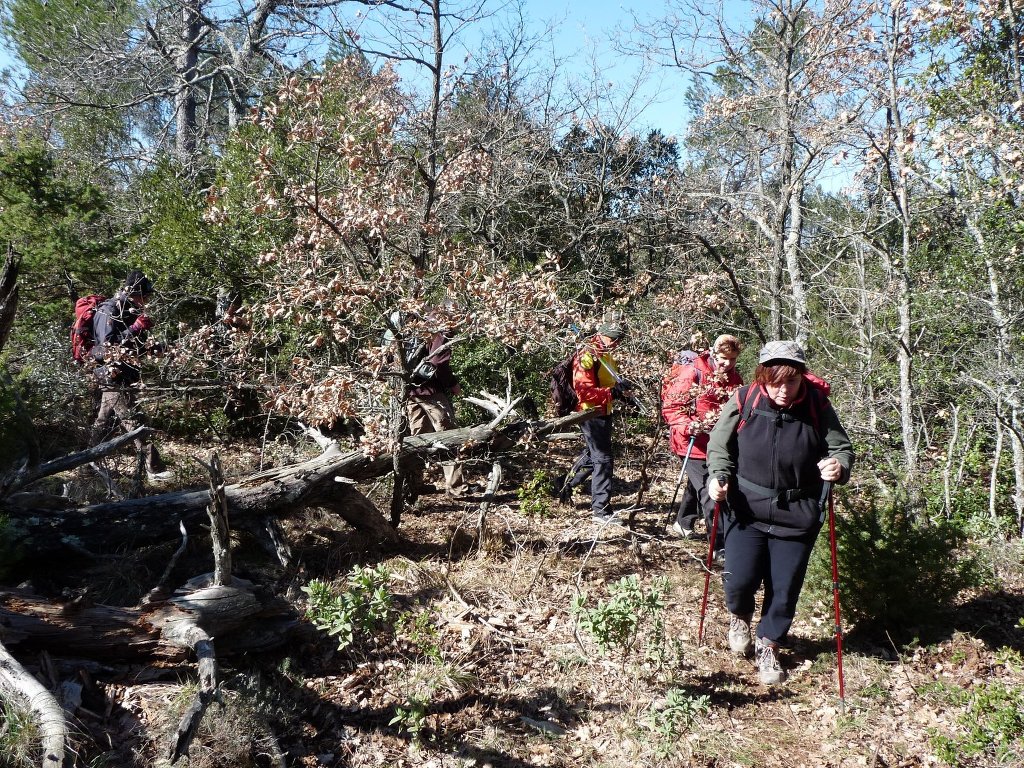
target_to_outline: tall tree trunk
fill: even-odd
[[[190,163],[196,151],[198,138],[197,105],[195,86],[198,71],[202,0],[181,0],[181,34],[175,63],[178,80],[175,103],[176,151],[179,160],[184,164]]]
[[[998,519],[998,511],[997,498],[999,465],[1002,457],[1004,428],[1002,421],[1002,404],[997,401],[994,419],[994,426],[996,441],[993,456],[993,461],[989,481],[989,515],[994,522]]]
[[[1015,489],[1013,498],[1018,535],[1024,535],[1024,444],[1020,438],[1022,426],[1019,408],[1013,407],[1010,414],[1011,428],[1010,432],[1013,457]]]
[[[786,263],[790,279],[790,290],[793,303],[793,319],[794,331],[793,336],[801,345],[805,345],[809,335],[810,325],[810,315],[806,287],[800,263],[800,246],[802,237],[803,211],[802,207],[804,186],[802,180],[796,180],[789,201],[789,215],[785,245]]]
[[[888,163],[896,172],[889,175],[890,194],[898,213],[901,237],[898,263],[892,265],[896,280],[898,325],[897,333],[900,398],[900,422],[905,461],[905,477],[910,488],[916,487],[910,481],[917,473],[917,444],[914,424],[913,351],[913,283],[910,263],[912,255],[912,217],[910,211],[911,198],[909,186],[910,172],[910,141],[903,121],[898,59],[901,55],[904,37],[902,9],[892,9],[888,54],[887,133],[891,156]]]

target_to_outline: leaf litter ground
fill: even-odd
[[[1024,687],[1024,639],[1017,623],[1024,611],[1019,559],[999,592],[969,597],[947,627],[921,642],[901,646],[849,633],[844,652],[846,693],[844,712],[838,699],[831,605],[802,602],[783,661],[790,679],[774,689],[760,686],[753,662],[728,655],[719,569],[713,571],[704,646],[696,643],[707,544],[667,537],[664,519],[676,478],[663,470],[645,494],[631,528],[592,524],[585,494],[569,506],[548,499],[544,515],[524,515],[514,492],[502,492],[488,511],[488,536],[480,546],[475,538],[480,498],[452,500],[442,494],[423,496],[403,517],[400,543],[386,548],[367,541],[330,518],[309,513],[290,521],[290,535],[308,578],[342,579],[353,565],[385,563],[393,575],[391,587],[404,619],[340,652],[333,638],[312,629],[301,643],[251,669],[225,669],[230,706],[209,709],[189,765],[385,766],[696,766],[922,766],[946,764],[936,755],[935,736],[962,736],[967,704],[959,693],[999,682],[1009,687]],[[644,588],[663,576],[669,583],[662,634],[646,623],[630,649],[601,651],[570,613],[574,597],[585,591],[592,606],[617,581],[634,574]],[[136,764],[159,764],[159,736],[174,721],[173,686],[125,685],[118,707],[139,714],[146,735],[134,734]],[[1019,746],[1001,755],[994,748],[952,763],[967,766],[1024,764]],[[634,501],[639,475],[627,458],[616,473],[616,502]],[[547,457],[549,467],[565,468],[573,457],[555,448]],[[504,487],[515,488],[527,478],[512,476]]]

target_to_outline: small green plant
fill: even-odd
[[[423,611],[418,613],[403,612],[395,622],[395,634],[410,644],[420,655],[438,663],[442,662],[442,654],[439,644],[439,635],[436,627],[429,612]]]
[[[389,725],[399,725],[403,730],[411,735],[416,741],[421,740],[426,723],[426,715],[427,701],[419,696],[413,695],[408,698],[405,706],[396,707],[394,718],[389,721]]]
[[[552,480],[546,470],[536,470],[533,474],[515,493],[520,502],[520,509],[522,513],[536,517],[551,517],[550,493]]]
[[[306,615],[317,628],[337,637],[339,650],[345,649],[354,643],[357,633],[367,635],[390,624],[393,607],[393,599],[388,587],[390,573],[383,564],[375,568],[354,567],[347,577],[347,589],[339,592],[330,584],[316,578],[302,589],[308,596]]]
[[[932,734],[932,744],[940,758],[951,766],[963,765],[964,758],[994,758],[999,765],[1021,764],[1024,759],[1024,688],[997,683],[983,684],[969,695],[965,712],[957,720],[959,731],[956,735]]]
[[[665,699],[652,705],[648,713],[646,724],[658,736],[656,751],[658,759],[667,759],[675,753],[679,737],[700,718],[710,712],[710,698],[706,695],[694,696],[681,689],[673,688],[666,693]]]
[[[1024,668],[1024,656],[1019,651],[1006,646],[998,648],[995,655],[997,662],[1012,671],[1018,672]]]
[[[656,636],[663,636],[663,615],[665,604],[664,599],[669,590],[668,580],[664,577],[656,578],[648,591],[642,588],[636,575],[623,578],[610,586],[608,601],[599,600],[594,608],[587,608],[588,596],[585,592],[573,598],[571,610],[580,628],[589,633],[603,653],[607,653],[610,649],[617,648],[625,655],[635,644],[641,629],[648,620],[653,624]]]
[[[0,712],[0,765],[17,768],[39,765],[38,753],[41,735],[37,723],[29,709],[4,698]]]

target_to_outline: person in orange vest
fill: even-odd
[[[579,400],[578,411],[597,409],[600,415],[580,424],[586,446],[575,462],[564,484],[560,495],[563,501],[570,499],[572,490],[590,477],[592,517],[595,521],[606,522],[615,519],[611,504],[613,469],[612,440],[614,420],[614,400],[633,398],[633,384],[619,374],[618,365],[612,353],[625,336],[622,324],[613,321],[601,323],[581,351],[574,357],[572,368],[573,388]]]

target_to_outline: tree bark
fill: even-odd
[[[111,553],[124,547],[159,542],[176,536],[179,524],[192,525],[205,521],[211,493],[209,489],[181,491],[69,509],[43,509],[35,504],[30,508],[19,506],[11,499],[0,501],[0,510],[8,519],[5,542],[10,551],[32,552],[34,559],[52,557],[69,549],[85,554]],[[334,445],[318,457],[294,465],[263,471],[223,488],[227,512],[235,527],[263,528],[266,516],[289,514],[305,507],[325,507],[360,529],[381,540],[395,541],[399,534],[352,482],[337,482],[337,477],[361,483],[390,473],[396,464],[391,453],[370,454],[362,450],[342,452]],[[509,450],[523,437],[543,438],[565,427],[589,419],[593,415],[584,411],[551,421],[532,422],[520,421],[499,427],[494,423],[403,438],[397,464],[403,466],[417,457],[447,458],[457,454],[498,453]]]

